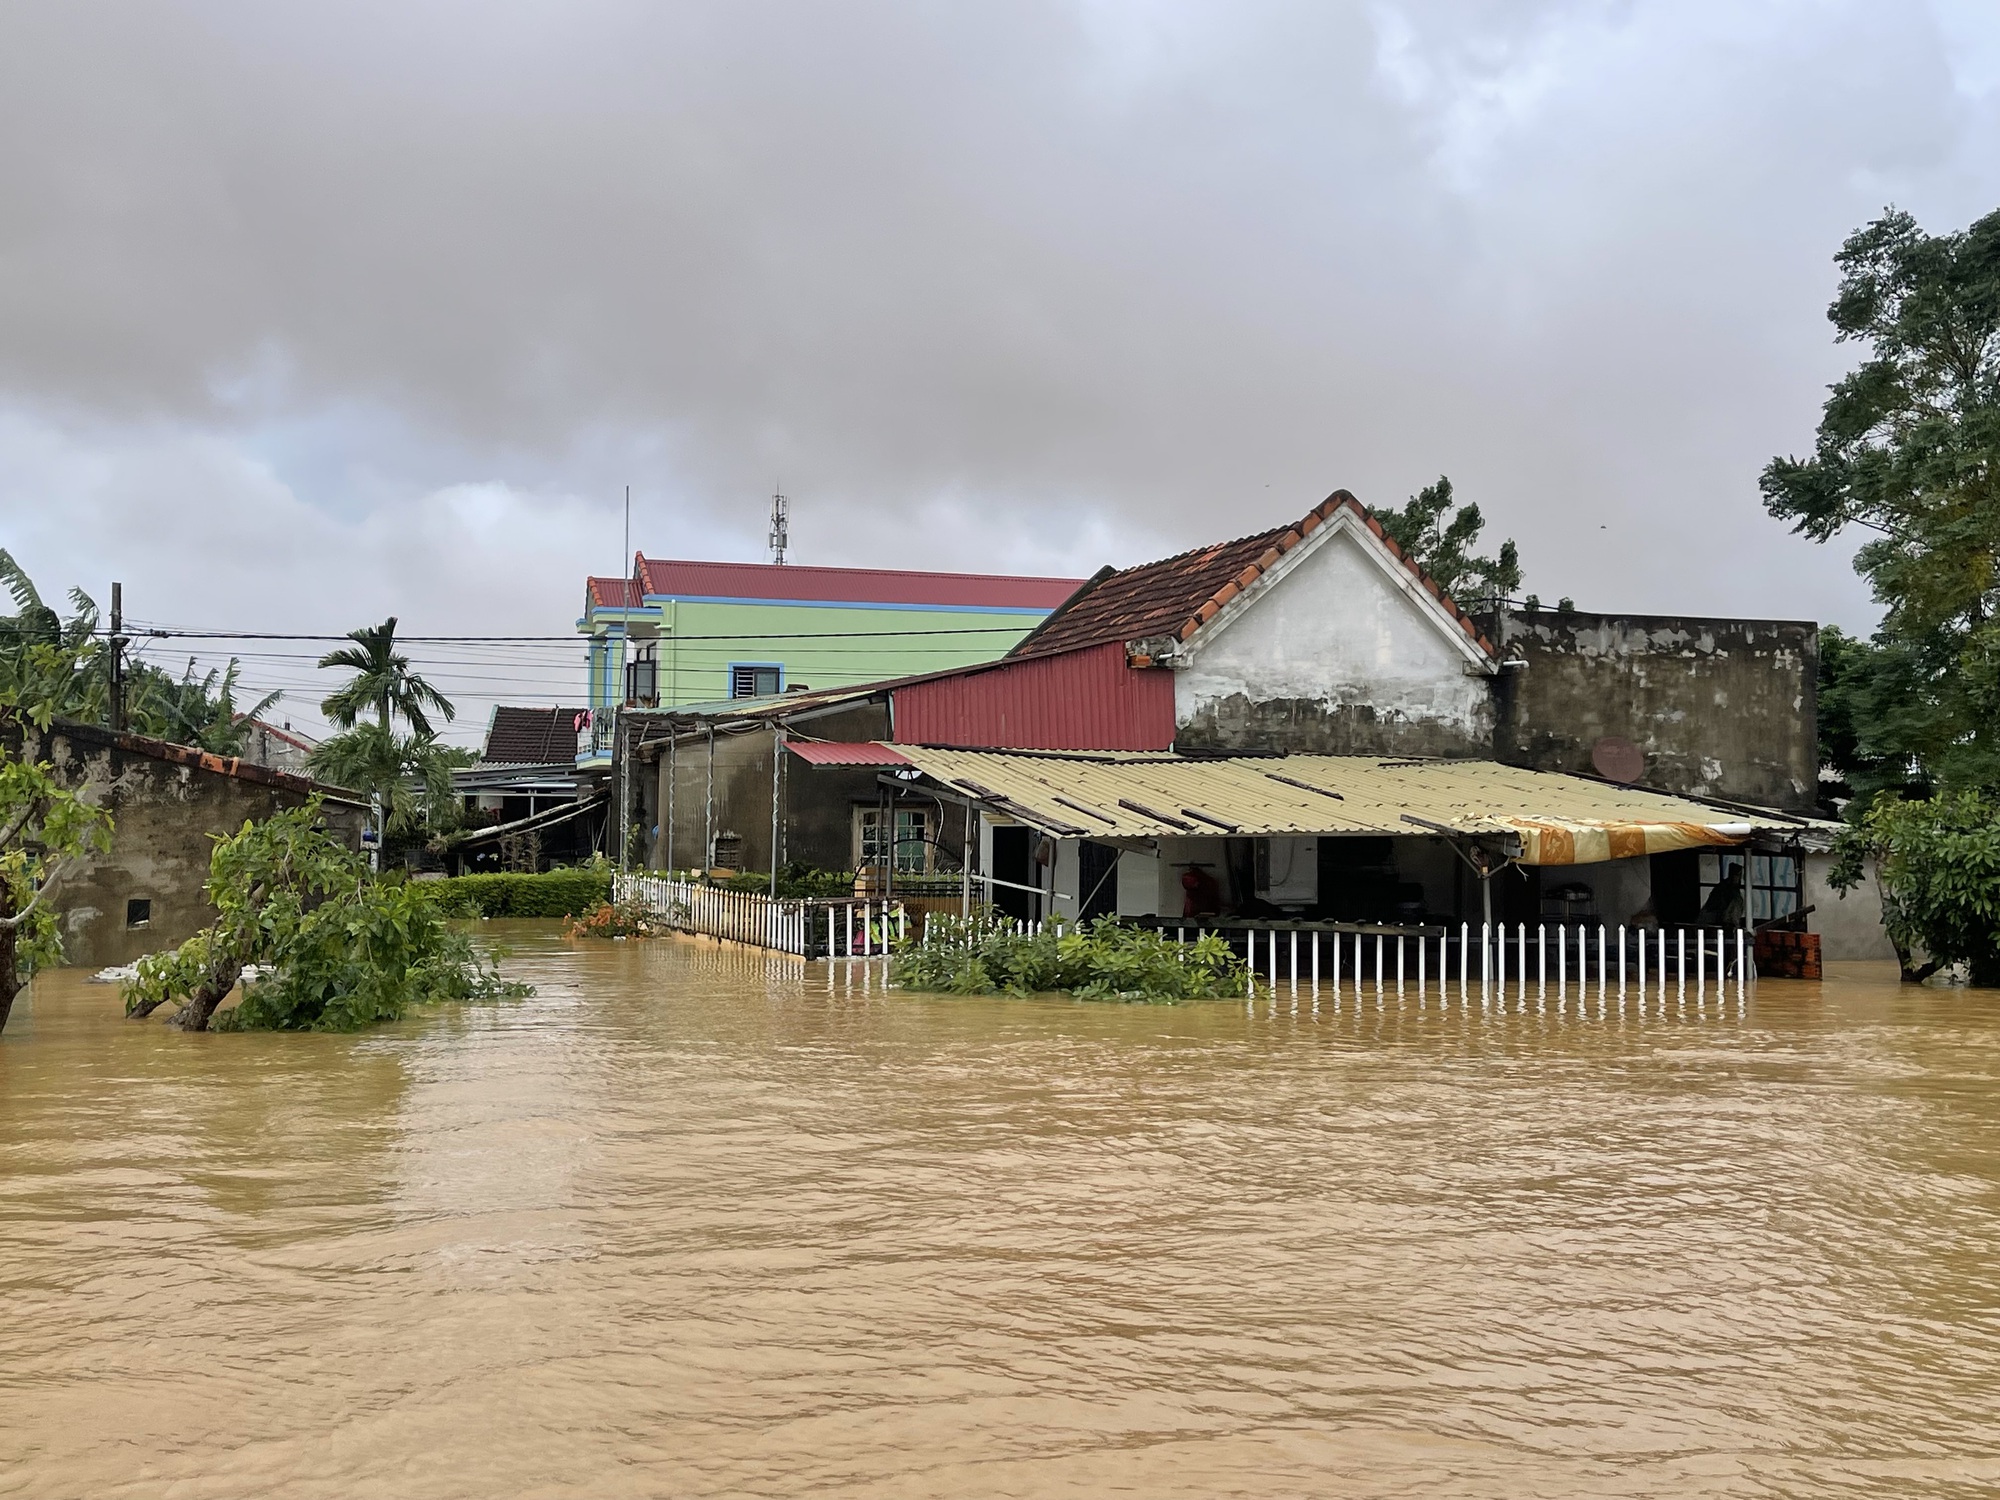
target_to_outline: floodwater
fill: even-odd
[[[541,986],[532,1001],[428,1014],[365,1037],[187,1036],[118,1020],[116,990],[45,975],[0,1045],[0,1496],[180,1497],[1989,1495],[2000,1489],[2000,993],[1901,990],[1874,968],[1811,985],[1765,982],[1745,1003],[1478,1010],[1434,995],[1167,1008],[883,995],[876,978],[679,941],[569,946],[543,925],[519,924],[510,968]]]

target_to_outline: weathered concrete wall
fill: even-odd
[[[1880,888],[1872,877],[1845,893],[1832,889],[1829,879],[1835,860],[1831,854],[1806,854],[1803,863],[1803,902],[1815,908],[1806,920],[1808,929],[1821,935],[1822,956],[1826,961],[1895,960],[1896,955],[1883,926]]]
[[[801,861],[825,869],[845,869],[852,863],[852,807],[857,800],[873,804],[878,768],[824,768],[808,766],[787,753],[779,771],[782,820],[780,858],[783,863]],[[771,860],[772,732],[766,726],[741,734],[718,731],[715,738],[713,785],[713,830],[741,836],[743,870],[769,871]],[[705,863],[711,787],[708,743],[705,735],[683,736],[671,758],[659,749],[654,797],[659,831],[646,858],[653,868],[693,868]],[[882,705],[869,704],[811,720],[814,738],[858,742],[888,738],[887,711]],[[668,842],[668,807],[672,807],[672,839]]]
[[[1494,726],[1493,695],[1487,678],[1480,674],[1419,604],[1392,582],[1354,534],[1332,534],[1226,623],[1220,619],[1196,638],[1187,663],[1174,673],[1178,746],[1190,749],[1352,754],[1484,755],[1490,753]]]
[[[1525,665],[1504,672],[1496,685],[1498,708],[1492,753],[1503,762],[1548,770],[1593,774],[1592,751],[1601,737],[1618,736],[1631,740],[1645,755],[1644,786],[1810,812],[1817,786],[1816,704],[1817,626],[1807,622],[1510,611],[1478,618],[1504,655]]]
[[[172,948],[214,920],[216,914],[203,895],[214,837],[236,833],[244,824],[302,804],[312,789],[302,780],[252,766],[229,773],[226,763],[182,747],[159,747],[182,757],[173,760],[130,747],[152,743],[58,722],[47,734],[11,726],[0,732],[6,751],[50,764],[61,782],[113,816],[111,850],[79,863],[56,889],[67,963],[91,968],[129,964],[145,954]],[[366,810],[343,801],[326,804],[327,824],[351,846],[358,849]],[[129,902],[150,903],[144,925],[128,925]]]

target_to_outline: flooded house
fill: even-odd
[[[691,705],[635,716],[627,774],[646,864],[873,868],[875,884],[948,884],[1028,918],[1118,913],[1138,920],[1448,926],[1556,921],[1640,930],[1761,925],[1818,931],[1833,958],[1886,953],[1870,895],[1839,898],[1825,887],[1831,826],[1814,816],[1816,627],[1809,623],[1464,608],[1410,561],[1352,495],[1340,491],[1294,523],[1089,579],[999,661],[826,692]]]

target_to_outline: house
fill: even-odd
[[[452,841],[447,863],[454,873],[494,870],[536,871],[560,864],[577,864],[606,851],[605,772],[579,767],[579,744],[588,745],[591,712],[581,707],[495,706],[477,764],[452,771],[453,786],[465,803],[473,828]]]
[[[1816,629],[1807,623],[1464,610],[1406,557],[1356,499],[1342,490],[1293,524],[1090,579],[1000,661],[825,692],[731,700],[636,715],[627,777],[652,865],[882,864],[908,879],[956,869],[1034,915],[1102,909],[1114,865],[1121,911],[1143,916],[1143,873],[1201,868],[1227,910],[1281,910],[1300,920],[1479,919],[1529,921],[1555,911],[1616,921],[1692,921],[1730,881],[1749,884],[1746,919],[1794,921],[1838,905],[1826,887],[1828,827],[1814,819]],[[1215,805],[1236,767],[1281,756],[1300,766],[1248,784],[1262,794],[1287,783],[1322,817],[1270,819],[1249,804]],[[1130,782],[1107,802],[1071,796],[1117,821],[1039,803],[1023,789],[1105,775]],[[1880,919],[1861,896],[1844,904],[1830,956],[1875,956]],[[1358,826],[1326,789],[1358,779],[1390,815]],[[1478,774],[1451,798],[1406,769],[1467,766]],[[1497,887],[1450,885],[1466,861],[1514,872]],[[1570,833],[1572,852],[1553,858],[1525,828],[1535,822]],[[939,770],[936,753],[999,754],[968,776]],[[1170,767],[1179,802],[1165,801],[1144,766]],[[1130,803],[1165,815],[1129,829]],[[1152,915],[1168,917],[1172,891],[1159,889]],[[1292,871],[1274,887],[1255,872]]]
[[[64,874],[60,887],[65,961],[88,967],[129,964],[145,954],[174,947],[216,919],[203,891],[215,839],[320,795],[327,826],[352,847],[360,848],[369,808],[353,794],[234,757],[59,719],[46,732],[12,719],[0,723],[0,743],[8,754],[50,764],[58,781],[113,816],[109,851],[90,854]]]
[[[607,765],[615,711],[624,706],[651,708],[769,696],[807,688],[837,687],[986,661],[1002,655],[1078,587],[1076,579],[654,559],[638,554],[630,578],[589,578],[579,630],[589,639],[589,700],[596,734],[579,752],[582,765]]]
[[[317,747],[316,742],[294,730],[289,722],[276,726],[252,717],[243,721],[243,760],[265,768],[302,776],[308,775],[311,755]]]

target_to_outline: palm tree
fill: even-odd
[[[450,772],[477,761],[475,751],[445,746],[426,734],[402,736],[377,724],[360,724],[326,740],[312,752],[308,764],[314,775],[334,785],[379,795],[388,833],[401,836],[425,828],[434,833],[452,823],[458,806]]]
[[[395,650],[396,617],[391,616],[380,626],[359,628],[348,635],[355,645],[328,653],[319,661],[320,668],[348,668],[357,675],[321,703],[322,710],[335,724],[351,730],[365,711],[374,708],[378,727],[385,736],[389,733],[392,713],[402,715],[421,740],[435,735],[426,710],[435,708],[448,722],[455,717],[455,708],[443,695],[410,669],[409,659]]]

